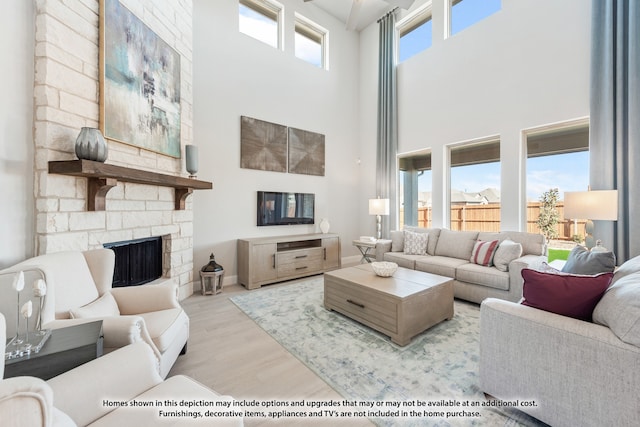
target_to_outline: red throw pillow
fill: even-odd
[[[614,274],[610,272],[590,276],[580,275],[547,273],[525,268],[521,271],[524,280],[523,289],[523,299],[522,304],[558,314],[591,322],[593,310],[610,284]]]

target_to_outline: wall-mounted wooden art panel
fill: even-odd
[[[255,169],[268,171],[287,172],[287,127],[280,125],[248,117],[241,116],[241,168]]]
[[[293,128],[289,128],[289,172],[292,173],[323,176],[325,175],[325,135]]]

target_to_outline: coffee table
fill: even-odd
[[[326,309],[333,310],[370,327],[390,337],[393,342],[401,346],[407,345],[414,336],[441,322],[452,318],[454,314],[453,299],[454,301],[453,282],[451,278],[399,267],[392,277],[380,277],[375,274],[369,263],[324,273],[324,305]]]
[[[47,380],[103,355],[103,348],[102,319],[72,326],[51,330],[51,335],[39,352],[18,358],[5,360],[4,378],[20,376],[32,376]]]

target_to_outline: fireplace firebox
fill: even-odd
[[[113,281],[113,287],[138,286],[156,280],[162,276],[162,237],[151,237],[139,239],[117,242],[107,243],[102,246],[111,249],[115,252],[115,265]]]

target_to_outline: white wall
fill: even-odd
[[[444,1],[433,0],[433,46],[399,65],[399,154],[431,148],[433,163],[434,226],[448,225],[445,202],[447,145],[498,134],[501,140],[501,195],[502,205],[501,228],[505,230],[525,229],[524,158],[522,131],[529,128],[586,117],[589,113],[589,61],[591,2],[580,0],[503,0],[501,11],[447,39],[443,39]],[[375,161],[375,113],[377,72],[375,68],[378,26],[374,24],[361,33],[361,149],[368,162]],[[361,177],[362,183],[374,181],[373,168],[364,168]],[[425,2],[419,0],[412,9]]]
[[[194,143],[199,146],[200,156],[199,178],[215,182],[212,191],[198,191],[193,195],[194,225],[194,266],[196,270],[207,263],[209,254],[213,251],[217,262],[225,267],[225,283],[235,281],[237,238],[317,232],[320,218],[327,217],[331,224],[331,231],[341,235],[343,256],[357,254],[350,241],[358,235],[358,199],[353,195],[358,193],[358,35],[344,31],[344,25],[311,4],[293,0],[282,0],[285,10],[285,51],[278,50],[238,32],[238,4],[236,0],[215,1],[194,0]],[[240,115],[325,134],[326,170],[325,177],[263,171],[240,168]],[[257,190],[266,190],[316,193],[316,226],[284,226],[256,227],[256,194]],[[330,44],[329,70],[322,70],[296,58],[293,52],[294,15],[296,11],[329,30]]]
[[[0,92],[2,96],[0,100],[0,185],[3,195],[3,201],[0,210],[0,269],[23,259],[32,254],[34,246],[34,221],[33,167],[34,155],[32,122],[33,116],[33,72],[34,50],[34,6],[32,1],[10,0],[4,5],[0,19],[0,55],[3,59],[0,64]]]

